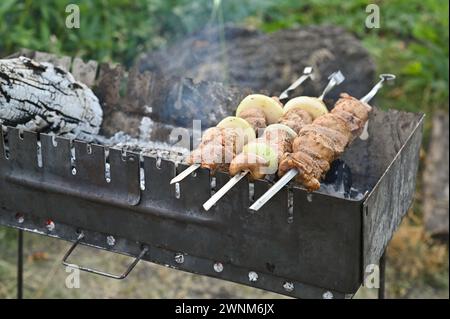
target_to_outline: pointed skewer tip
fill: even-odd
[[[170,182],[171,185],[179,182],[186,178],[188,176],[196,170],[202,166],[199,164],[193,164],[187,168],[182,172],[173,178]]]

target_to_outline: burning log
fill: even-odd
[[[40,63],[25,57],[0,60],[0,124],[15,126],[29,130],[38,132],[53,133],[58,135],[86,140],[92,140],[99,131],[103,114],[99,101],[92,91],[84,84],[76,81],[72,75],[63,69],[52,64],[44,62]]]

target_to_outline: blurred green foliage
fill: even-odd
[[[332,24],[339,25],[352,32],[361,39],[378,63],[380,71],[396,73],[399,77],[396,87],[385,98],[396,103],[388,106],[414,111],[420,110],[430,112],[438,108],[448,109],[448,69],[449,65],[448,50],[448,16],[449,4],[447,0],[311,0],[307,1],[289,0],[100,0],[67,1],[63,0],[34,1],[27,0],[1,0],[0,5],[0,52],[3,56],[21,48],[26,48],[78,56],[105,61],[115,61],[130,65],[140,53],[165,45],[209,24],[232,22],[255,26],[267,32],[307,24]],[[380,6],[381,26],[378,30],[365,28],[366,7],[370,2]],[[65,8],[70,2],[80,6],[81,29],[67,29],[65,25],[66,15]]]
[[[293,1],[289,0],[279,0],[278,4],[262,15],[262,28],[267,31],[272,31],[296,25],[315,24],[335,24],[343,27],[357,35],[376,60],[380,72],[388,72],[398,74],[397,89],[391,89],[388,95],[383,97],[388,106],[413,111],[431,112],[438,108],[448,110],[449,60],[449,35],[448,22],[449,2],[445,0],[395,0],[375,1],[355,0],[351,1],[329,0]],[[365,9],[369,3],[375,3],[380,7],[380,29],[366,29],[365,20],[368,14]],[[395,105],[391,103],[394,97]]]

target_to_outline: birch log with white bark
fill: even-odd
[[[40,63],[25,57],[10,59],[0,59],[0,124],[18,127],[38,132],[53,133],[58,135],[86,140],[92,140],[99,131],[102,121],[103,113],[98,99],[88,87],[82,83],[76,81],[72,74],[59,67],[44,62]]]

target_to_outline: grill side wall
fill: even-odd
[[[415,127],[406,139],[402,138],[406,131],[396,136],[397,143],[388,143],[393,138],[386,139],[386,148],[391,148],[401,144],[400,150],[397,150],[397,155],[387,168],[379,181],[369,195],[364,204],[363,223],[363,259],[364,271],[370,265],[378,265],[380,259],[394,233],[399,226],[403,218],[407,213],[413,202],[416,184],[416,176],[418,171],[419,161],[419,155],[422,139],[423,119],[424,115],[417,115],[413,123]],[[364,272],[363,276],[366,277],[369,273]],[[402,131],[402,125],[397,128]]]

